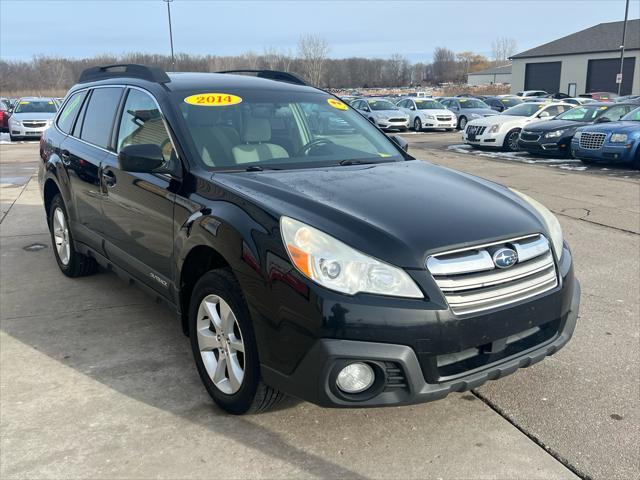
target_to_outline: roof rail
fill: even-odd
[[[251,73],[258,77],[272,80],[290,83],[300,85],[308,86],[307,82],[298,76],[292,73],[280,71],[272,70],[248,69],[241,69],[239,70],[230,70],[215,72],[222,74],[244,74]]]
[[[113,78],[129,77],[142,79],[158,83],[167,83],[171,81],[167,74],[160,68],[137,64],[114,64],[111,65],[91,67],[84,70],[80,75],[77,83],[82,83]]]

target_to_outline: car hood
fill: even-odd
[[[467,114],[475,113],[476,114],[486,116],[484,115],[494,116],[500,114],[497,112],[489,108],[485,109],[486,108],[465,108],[460,110],[461,111],[457,114],[460,116]]]
[[[429,115],[450,116],[455,116],[455,113],[449,110],[445,109],[429,109],[427,110],[418,110],[419,113],[423,115],[429,114]]]
[[[13,113],[10,117],[20,121],[27,120],[46,120],[54,117],[56,113],[44,112],[38,112],[34,113]]]
[[[522,123],[528,118],[523,116],[501,115],[495,115],[493,116],[480,118],[480,119],[471,120],[470,124],[476,126],[490,126],[498,124],[500,125],[512,122],[515,123]]]
[[[372,114],[377,115],[381,115],[387,117],[407,117],[407,114],[399,110],[376,110],[371,112]]]
[[[636,132],[640,131],[640,122],[636,121],[620,121],[616,122],[609,122],[597,124],[592,124],[582,128],[581,127],[581,131],[596,132],[606,133],[610,132],[623,133],[629,133]]]
[[[538,216],[527,204],[505,187],[473,176],[417,160],[359,166],[349,166],[312,169],[215,174],[212,180],[236,192],[250,202],[256,203],[276,217],[286,215],[311,225],[370,255],[393,264],[407,268],[423,269],[428,253],[544,231],[544,227]]]
[[[527,126],[524,130],[536,131],[540,131],[544,132],[557,130],[561,129],[572,128],[577,128],[582,126],[589,125],[589,123],[566,120],[559,120],[551,120],[532,123]]]

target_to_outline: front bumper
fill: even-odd
[[[383,120],[376,120],[376,125],[380,128],[386,130],[394,130],[392,129],[407,130],[409,127],[409,120],[401,122],[391,122]]]
[[[452,316],[445,311],[419,312],[397,308],[375,309],[343,303],[331,309],[331,315],[344,326],[337,331],[341,338],[320,338],[314,341],[293,369],[288,373],[263,364],[261,370],[265,382],[293,396],[326,407],[372,407],[414,404],[440,399],[452,392],[459,392],[475,388],[490,380],[497,379],[529,366],[556,352],[568,342],[576,326],[580,300],[580,284],[573,276],[570,253],[567,249],[559,267],[562,284],[554,291],[495,312],[471,316]],[[348,395],[339,391],[335,385],[336,376],[341,367],[353,361],[364,361],[371,365],[379,378],[369,390],[357,395]],[[376,315],[381,315],[385,325],[367,328],[364,324]],[[360,319],[354,327],[356,335],[349,335],[349,318]],[[531,329],[539,331],[534,335],[526,336]],[[325,316],[325,322],[331,322],[332,318]],[[281,327],[279,335],[287,331]],[[468,352],[476,350],[475,357]],[[421,325],[413,324],[417,319]]]
[[[639,147],[632,142],[625,144],[617,144],[605,143],[599,150],[585,149],[579,147],[579,142],[574,140],[571,145],[571,150],[574,157],[597,161],[610,162],[633,162],[635,153]]]
[[[443,120],[424,118],[426,119],[422,119],[422,129],[452,129],[457,128],[457,119],[453,118],[450,120]]]
[[[13,123],[9,123],[9,132],[12,136],[17,137],[31,137],[38,138],[49,128],[49,124],[41,127],[36,127],[21,125],[17,125]]]
[[[519,140],[518,144],[520,149],[528,152],[534,154],[552,156],[556,156],[560,155],[565,156],[570,152],[572,137],[566,137],[558,139],[547,139],[542,136],[539,140],[534,142]]]
[[[488,134],[486,132],[479,136],[476,135],[472,140],[465,130],[462,135],[463,141],[468,144],[473,145],[485,147],[502,148],[504,141],[504,133],[500,133],[500,132]]]

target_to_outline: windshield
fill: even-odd
[[[53,100],[45,100],[25,101],[27,100],[18,102],[18,103],[15,109],[14,113],[54,113],[57,111],[57,107]]]
[[[621,120],[628,121],[640,121],[640,107],[633,110],[621,118]]]
[[[500,101],[504,106],[508,107],[512,107],[523,103],[520,99],[514,98],[502,98],[504,99],[500,99]]]
[[[592,106],[587,106],[575,107],[560,115],[556,119],[568,120],[582,122],[590,122],[594,121],[601,112],[605,111],[610,107],[604,106],[599,107],[594,105]]]
[[[483,108],[488,109],[490,108],[487,104],[480,100],[476,99],[465,99],[463,98],[459,100],[461,108],[465,109],[468,108]]]
[[[388,137],[382,133],[365,118],[342,102],[325,94],[264,90],[235,91],[233,95],[190,92],[175,92],[173,95],[201,163],[208,169],[241,170],[267,168],[285,169],[355,163],[372,163],[404,160],[403,156]]]
[[[446,109],[443,105],[436,101],[432,100],[416,100],[415,102],[418,110],[441,109]]]
[[[367,102],[370,108],[375,111],[388,110],[398,110],[398,108],[392,103],[386,100],[370,100]]]
[[[502,115],[520,116],[527,117],[531,116],[535,114],[542,109],[545,105],[541,103],[521,103],[502,112]]]

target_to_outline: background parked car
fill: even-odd
[[[432,99],[422,98],[406,98],[397,103],[401,111],[409,116],[409,123],[415,131],[420,131],[423,129],[430,129],[443,128],[450,131],[455,129],[457,125],[457,116],[440,103]]]
[[[583,105],[585,104],[597,102],[597,101],[590,98],[580,97],[574,97],[570,98],[566,98],[561,101],[568,103],[569,103],[573,105]]]
[[[507,109],[522,103],[522,100],[515,96],[511,96],[499,97],[485,97],[483,100],[490,108],[498,112],[502,112]]]
[[[636,103],[640,104],[640,95],[625,95],[627,96],[618,97],[612,100],[615,102],[618,103]]]
[[[609,92],[591,92],[580,95],[580,97],[589,98],[599,101],[606,102],[612,101],[619,96],[615,93]]]
[[[460,130],[464,130],[468,122],[468,121],[498,114],[485,103],[481,100],[473,98],[460,98],[452,97],[443,99],[440,103],[450,110],[455,113],[458,119],[458,127]]]
[[[525,98],[528,97],[542,97],[548,95],[549,95],[548,92],[540,90],[523,90],[525,91],[520,91],[516,93],[516,96]]]
[[[570,104],[554,102],[543,103],[533,103],[525,102],[506,110],[502,114],[470,121],[463,133],[463,138],[466,143],[475,146],[494,148],[501,148],[508,151],[518,150],[518,140],[522,127],[531,122],[550,120],[558,115],[572,108]]]
[[[50,126],[58,108],[56,103],[53,98],[35,97],[28,97],[19,99],[9,119],[8,124],[11,141],[32,137],[39,138],[44,131]]]
[[[597,102],[573,108],[550,121],[533,123],[525,127],[521,132],[518,144],[521,150],[525,150],[532,154],[571,156],[571,140],[577,129],[587,124],[618,121],[622,117],[635,108],[635,105],[628,104],[604,103]]]
[[[9,111],[10,107],[4,100],[0,100],[0,132],[8,132],[8,119],[10,115]]]
[[[398,107],[388,100],[383,98],[369,98],[367,99],[361,99],[353,101],[351,105],[358,110],[373,123],[384,130],[395,130],[406,131],[409,127],[409,116],[401,111]]]
[[[587,164],[598,162],[619,162],[632,163],[635,168],[640,169],[640,106],[627,114],[617,122],[608,122],[595,124],[579,128],[576,132],[571,142],[572,155]]]

